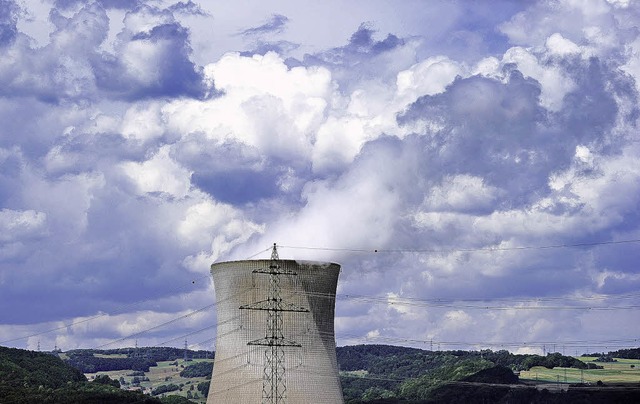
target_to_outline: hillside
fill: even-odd
[[[530,403],[543,402],[547,403],[640,402],[640,373],[628,360],[618,362],[619,369],[613,369],[611,365],[597,368],[591,361],[585,361],[555,353],[544,356],[511,354],[507,351],[432,351],[381,345],[359,345],[338,348],[337,353],[342,379],[344,397],[347,404],[368,403]],[[594,386],[585,386],[554,383],[568,371],[594,381]],[[521,382],[514,372],[521,373],[545,374],[549,377],[538,384],[533,381]],[[595,381],[611,376],[610,382],[596,384]],[[618,382],[634,380],[633,385],[614,383]]]
[[[0,402],[8,404],[31,403],[59,404],[74,403],[161,403],[161,401],[138,393],[125,391],[111,385],[97,382],[88,382],[85,376],[77,369],[67,364],[56,356],[46,353],[42,353],[11,348],[0,347]]]

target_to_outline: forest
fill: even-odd
[[[537,366],[551,369],[556,367],[586,369],[591,368],[580,360],[557,353],[550,353],[545,356],[535,355],[513,354],[505,350],[493,351],[489,350],[475,351],[432,351],[384,345],[358,345],[337,348],[338,363],[341,370],[343,393],[346,404],[375,403],[561,403],[621,402],[640,402],[640,390],[636,387],[605,390],[596,388],[577,388],[559,392],[551,392],[520,381],[515,373]]]
[[[163,403],[160,400],[138,393],[121,390],[118,385],[107,378],[100,378],[97,382],[89,382],[81,371],[66,363],[53,354],[36,352],[12,348],[0,347],[0,402],[13,404],[30,403],[58,404],[75,403],[81,404],[114,402],[115,403]]]

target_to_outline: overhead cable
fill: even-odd
[[[593,242],[575,243],[568,243],[548,245],[537,245],[505,247],[498,246],[492,247],[464,248],[436,249],[389,249],[379,248],[375,249],[359,248],[343,248],[321,247],[297,246],[289,246],[283,245],[278,248],[283,248],[309,250],[334,251],[341,252],[370,253],[440,253],[463,252],[482,252],[505,251],[532,250],[587,247],[597,246],[636,243],[640,243],[640,239],[628,239],[626,240],[617,240]]]

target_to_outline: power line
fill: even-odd
[[[187,333],[172,339],[157,344],[157,346],[160,346],[165,345],[171,342],[175,342],[175,341],[184,339],[186,337],[192,336],[208,330],[217,328],[217,324],[213,324],[195,331]]]
[[[477,306],[453,304],[436,304],[422,303],[422,299],[405,299],[411,301],[407,302],[401,301],[395,298],[391,301],[386,297],[354,295],[338,295],[336,296],[348,299],[352,298],[357,300],[394,305],[404,305],[430,307],[460,308],[489,310],[623,310],[640,308],[640,306],[610,306],[606,307],[554,306],[534,306],[530,307],[522,306],[489,306],[485,305]],[[550,344],[554,342],[547,341],[522,343],[524,342],[509,343],[505,342],[462,342],[442,341],[438,343],[453,345],[472,345],[476,344],[483,345],[502,346],[510,344],[514,346]],[[620,340],[590,341],[578,341],[587,345],[593,345],[609,343],[609,345],[618,342],[627,343],[634,340]],[[198,331],[185,334],[168,341],[166,343],[176,340],[180,340],[186,337],[211,328],[215,328],[222,324],[220,323],[213,326],[207,327]],[[334,295],[328,294],[309,293],[308,295],[316,298],[321,297],[331,298]],[[400,341],[407,342],[426,342],[421,340],[410,340],[401,338]],[[629,294],[621,296],[625,298],[635,297],[638,294]],[[214,338],[206,339],[207,344],[216,338]],[[561,299],[563,298],[550,298],[550,300]],[[566,342],[565,345],[571,345],[571,342]],[[468,301],[476,301],[476,299],[468,299]]]
[[[246,260],[249,260],[263,253],[271,250],[272,248],[273,247],[269,247],[264,250],[262,250],[246,258]]]
[[[636,338],[620,339],[592,340],[565,340],[561,341],[555,340],[533,341],[467,341],[445,340],[430,339],[428,340],[397,336],[386,336],[382,335],[372,336],[367,336],[337,333],[336,336],[344,339],[373,341],[400,342],[418,344],[430,346],[434,344],[449,346],[467,347],[472,346],[497,347],[509,347],[513,348],[524,347],[539,347],[545,345],[562,345],[568,347],[607,347],[616,348],[634,346],[640,341]]]
[[[442,297],[426,298],[405,297],[384,295],[380,296],[349,294],[333,294],[313,292],[305,292],[304,294],[309,297],[342,298],[356,299],[360,298],[369,299],[378,299],[388,301],[413,301],[439,303],[466,302],[501,302],[524,303],[535,303],[557,301],[583,301],[588,302],[609,300],[613,299],[618,300],[640,298],[640,293],[636,292],[616,295],[601,294],[590,296],[558,296],[536,297],[523,298],[517,297],[476,298],[446,298]]]
[[[104,347],[136,337],[142,335],[146,333],[163,327],[174,323],[181,320],[189,317],[205,310],[216,305],[214,303],[192,311],[186,314],[168,321],[147,329],[134,333],[121,338],[113,340],[104,344],[97,346],[96,349],[100,349]]]
[[[405,297],[374,296],[345,294],[328,294],[321,296],[317,293],[307,293],[312,297],[321,297],[343,299],[394,306],[405,306],[439,308],[485,310],[578,310],[591,311],[632,310],[640,308],[640,305],[614,306],[597,307],[592,305],[588,306],[512,306],[481,304],[460,304],[468,303],[507,302],[523,304],[527,303],[534,304],[552,301],[573,301],[578,302],[582,301],[589,302],[610,298],[623,299],[630,299],[640,297],[640,293],[632,293],[621,295],[602,295],[587,297],[554,297],[523,299],[502,298],[498,299],[445,299],[439,298],[425,299]],[[212,303],[186,314],[129,335],[114,340],[96,347],[97,349],[136,337],[172,324],[204,310],[214,307],[216,303]],[[94,320],[109,315],[105,313],[70,323],[48,330],[23,336],[0,342],[0,344],[24,339],[49,333]],[[192,335],[217,326],[213,325],[161,343],[161,345]]]
[[[590,247],[594,246],[611,245],[635,243],[640,243],[640,239],[629,239],[625,240],[620,240],[593,242],[577,243],[568,243],[548,245],[533,245],[525,246],[503,247],[498,246],[494,247],[462,248],[438,249],[391,249],[343,248],[320,247],[298,246],[278,246],[282,248],[309,250],[331,251],[342,252],[367,253],[440,253],[463,252],[482,252],[505,251],[532,250],[554,249],[567,248]]]
[[[56,327],[41,331],[2,341],[0,341],[0,344],[4,344],[27,339],[61,330],[69,327],[87,322],[100,318],[112,315],[113,314],[104,312],[94,316],[64,324],[62,326]],[[173,293],[187,291],[188,288],[195,283],[195,280],[206,279],[210,279],[210,274],[203,275],[197,276],[189,283],[185,283],[178,288],[172,290]],[[149,300],[145,300],[120,306],[116,312],[121,312],[132,307],[146,303]],[[183,317],[179,317],[164,324],[142,331],[141,333],[154,329],[181,319]],[[269,246],[266,250],[262,250],[251,256],[245,259],[250,259],[262,253],[271,249]],[[200,308],[195,311],[199,311],[204,308]]]
[[[60,326],[14,338],[8,340],[0,341],[1,344],[27,339],[57,331],[76,325],[95,320],[100,318],[118,314],[116,314],[103,312],[94,316],[64,324]],[[147,300],[136,302],[120,305],[115,312],[122,314],[133,307],[141,305],[147,302]],[[183,292],[187,290],[189,286],[199,279],[209,278],[209,275],[202,275],[194,278],[191,283],[184,283],[178,288],[172,290],[172,292]]]
[[[1,341],[0,340],[0,344],[3,344],[33,337],[45,334],[63,329],[70,327],[74,325],[80,324],[100,318],[109,315],[106,313],[101,313],[101,314],[91,317],[73,322],[54,328],[39,332],[7,340]]]
[[[484,305],[464,305],[456,304],[452,302],[480,302],[503,301],[503,299],[424,299],[353,295],[337,295],[336,297],[349,299],[398,305],[433,307],[477,309],[486,310],[631,310],[640,308],[638,305],[598,307],[572,306],[506,306]],[[355,249],[320,247],[288,246],[279,246],[281,248],[366,253],[437,253],[460,252],[482,252],[571,248],[634,243],[639,243],[640,239],[630,239],[587,243],[562,244],[534,246],[468,248],[436,249]],[[504,299],[513,302],[530,303],[537,303],[556,300],[583,301],[610,299],[628,299],[640,296],[640,294],[628,294],[624,295],[601,295],[589,297],[575,298],[552,297],[524,299],[520,300],[511,298]],[[95,316],[76,321],[46,330],[2,341],[1,344],[17,341],[53,332],[110,315],[109,313],[102,313]],[[131,335],[103,345],[104,346],[133,337],[173,323],[189,316],[188,314]],[[142,301],[123,306],[118,311],[147,302]],[[250,259],[271,249],[269,247],[246,258]],[[196,278],[209,278],[208,274]],[[184,285],[179,291],[188,289]],[[198,312],[205,308],[200,308],[194,312]],[[206,308],[214,306],[209,304]]]
[[[596,311],[605,310],[631,310],[640,308],[640,305],[614,306],[596,306],[592,305],[586,306],[579,306],[541,305],[537,306],[515,305],[471,304],[461,304],[457,302],[467,302],[470,300],[434,300],[424,299],[371,296],[353,295],[338,295],[335,297],[391,305],[422,307],[445,308],[485,310],[592,310]],[[539,303],[534,299],[527,302],[528,303]],[[527,301],[515,301],[522,304],[526,303]],[[470,301],[479,303],[483,301],[475,300]],[[490,300],[484,302],[490,302]]]
[[[186,314],[172,319],[168,321],[162,323],[126,336],[116,339],[104,344],[94,347],[97,349],[133,338],[161,328],[174,323],[181,320],[213,307],[217,304],[233,298],[237,295],[244,293],[251,288],[243,288],[237,292],[230,295],[226,298],[192,311]],[[180,338],[184,338],[190,334],[185,334],[187,335],[180,336]]]

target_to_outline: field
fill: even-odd
[[[199,397],[191,400],[196,403],[205,403],[206,399],[202,395],[197,389],[198,384],[208,380],[204,377],[188,378],[183,378],[179,374],[184,368],[191,364],[204,361],[213,361],[210,359],[197,359],[187,362],[182,359],[174,361],[166,361],[158,362],[158,366],[152,367],[143,375],[150,380],[140,382],[140,386],[144,392],[148,393],[162,385],[174,384],[180,386],[180,390],[166,393],[168,395],[180,395],[186,397],[190,390],[192,397]],[[132,383],[134,376],[130,376],[133,370],[121,370],[117,371],[104,371],[96,373],[88,373],[84,375],[91,381],[96,375],[107,375],[112,379],[118,380],[122,377],[126,384],[122,387],[127,388],[132,387]]]
[[[605,367],[602,369],[589,369],[559,368],[549,369],[542,367],[534,367],[527,371],[520,372],[520,378],[526,380],[535,380],[543,382],[578,383],[596,383],[600,381],[604,383],[640,383],[640,360],[630,359],[616,359],[616,362],[593,362],[595,357],[578,357],[576,358],[586,363],[592,363]]]

